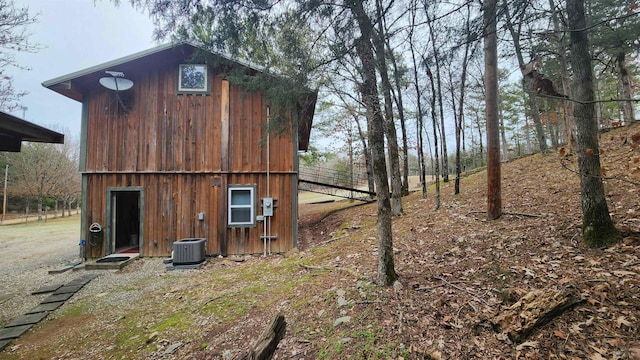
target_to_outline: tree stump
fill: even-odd
[[[531,334],[536,330],[575,305],[583,301],[578,292],[574,287],[569,286],[559,290],[548,289],[546,290],[535,290],[528,293],[504,312],[491,319],[491,323],[495,331],[506,333],[510,339],[515,343],[521,343]]]
[[[286,331],[286,322],[283,314],[278,314],[269,327],[265,329],[250,349],[233,358],[235,360],[268,360],[272,359],[274,353],[279,343],[284,336]]]

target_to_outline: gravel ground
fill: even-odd
[[[64,284],[86,273],[84,269],[69,271],[59,274],[49,274],[49,270],[58,269],[71,262],[79,261],[79,216],[69,218],[52,220],[45,223],[32,223],[0,226],[0,252],[3,256],[0,266],[0,327],[35,307],[49,294],[31,295],[33,291],[45,285]],[[80,290],[60,308],[48,316],[54,319],[71,305],[86,298],[99,299],[103,301],[91,301],[94,307],[91,311],[103,311],[107,307],[116,307],[134,301],[148,291],[158,286],[159,282],[149,281],[167,275],[166,267],[161,258],[146,258],[139,259],[119,270],[91,270],[98,276]],[[190,276],[191,270],[171,272],[177,283]]]
[[[33,291],[45,285],[65,284],[85,273],[85,270],[69,271],[59,274],[49,274],[50,270],[62,268],[66,264],[79,261],[79,215],[71,218],[51,220],[45,223],[32,223],[0,226],[0,252],[2,256],[0,263],[0,327],[38,305],[49,294],[31,295]],[[100,276],[93,280],[69,300],[65,306],[87,296],[103,293],[127,283],[157,273],[165,273],[161,259],[146,259],[142,261],[137,261],[120,271],[104,270],[92,271]],[[123,296],[122,302],[127,301],[128,296]]]
[[[45,285],[63,284],[78,276],[78,273],[67,272],[55,275],[47,273],[50,270],[59,268],[67,263],[77,260],[79,252],[78,242],[79,234],[79,216],[75,215],[70,218],[51,220],[44,223],[31,222],[26,224],[6,225],[0,226],[0,252],[2,256],[0,263],[0,326],[17,317],[39,304],[48,295],[31,295],[31,292]]]

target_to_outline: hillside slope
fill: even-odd
[[[129,284],[122,284],[96,295],[78,293],[79,299],[0,354],[11,359],[63,358],[192,359],[229,358],[247,347],[278,312],[284,314],[288,323],[287,333],[275,355],[282,359],[640,359],[640,150],[631,146],[628,137],[640,132],[640,123],[600,135],[610,211],[625,240],[610,249],[587,250],[580,241],[580,191],[574,156],[535,155],[503,164],[502,196],[505,215],[494,221],[486,221],[486,172],[481,172],[463,179],[461,195],[453,195],[453,184],[443,185],[441,209],[435,212],[432,189],[424,200],[419,192],[404,198],[405,215],[393,220],[394,246],[400,283],[390,289],[374,285],[376,271],[375,204],[338,209],[349,203],[327,204],[303,216],[303,251],[282,256],[249,257],[240,262],[214,258],[201,270],[156,274]],[[569,289],[581,300],[517,343],[504,333],[494,330],[495,317],[534,290],[549,294],[562,289]],[[116,278],[146,267],[158,259],[144,259],[121,272],[104,275]],[[111,300],[127,295],[130,306],[110,307]]]

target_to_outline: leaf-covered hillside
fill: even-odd
[[[442,208],[434,212],[433,189],[429,190],[426,201],[417,191],[404,199],[405,215],[393,220],[396,267],[401,282],[391,287],[380,287],[372,283],[376,272],[376,204],[347,207],[349,203],[301,205],[301,251],[289,254],[239,259],[211,259],[203,269],[155,274],[126,283],[136,273],[155,265],[160,259],[142,259],[116,273],[103,274],[119,284],[96,294],[78,292],[77,299],[0,353],[9,359],[35,358],[228,359],[246,349],[279,312],[287,318],[287,332],[273,358],[284,359],[640,359],[640,152],[631,136],[640,133],[640,123],[601,134],[601,153],[610,211],[625,240],[609,249],[585,249],[580,238],[580,187],[573,155],[567,154],[534,155],[502,164],[504,216],[494,221],[486,221],[486,172],[479,172],[463,179],[461,195],[453,195],[453,183],[442,186]],[[548,303],[529,301],[563,292],[574,294],[572,305],[548,316],[548,322],[514,342],[512,335],[543,311]],[[516,313],[508,327],[498,331],[501,315]],[[114,300],[126,298],[128,306],[113,307]]]

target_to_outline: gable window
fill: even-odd
[[[179,64],[178,79],[178,86],[177,93],[208,93],[209,91],[207,64]]]
[[[231,185],[228,189],[228,227],[255,227],[255,185]]]

